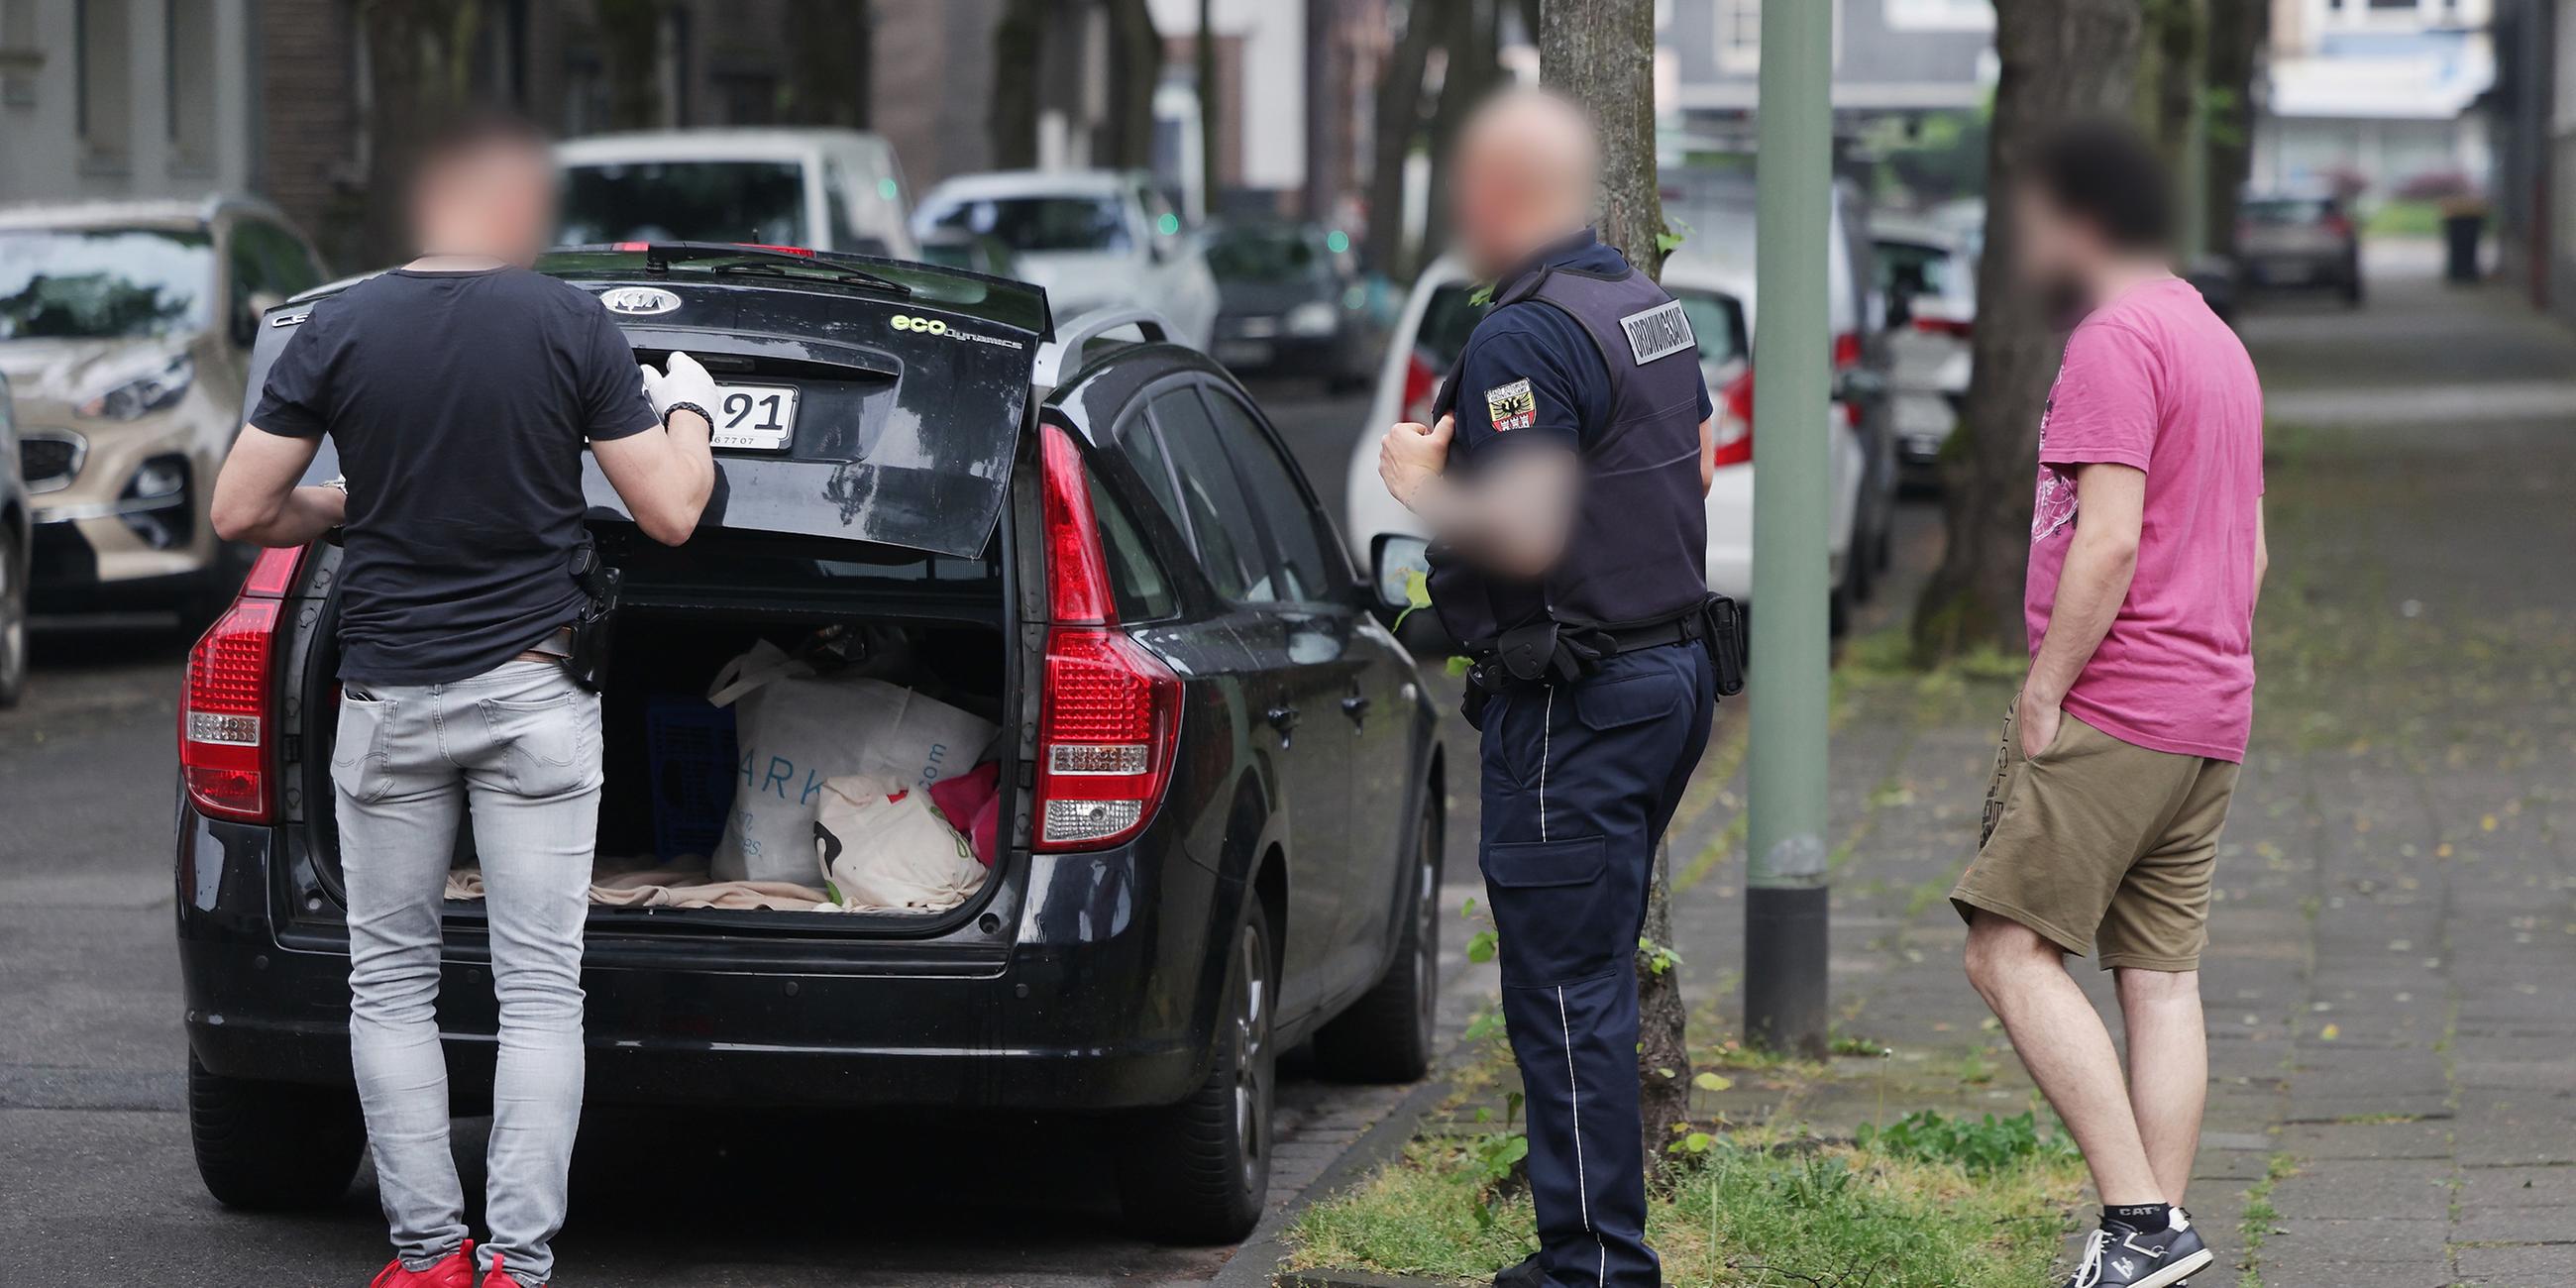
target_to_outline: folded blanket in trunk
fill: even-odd
[[[841,911],[821,890],[787,881],[714,881],[702,861],[682,860],[669,865],[621,871],[597,868],[588,901],[597,905],[784,911]],[[453,868],[447,878],[445,896],[448,900],[479,901],[486,896],[480,868]]]

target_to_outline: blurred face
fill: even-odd
[[[549,153],[517,144],[499,144],[452,156],[423,174],[415,201],[415,228],[423,251],[436,254],[487,256],[523,266],[529,265],[552,242],[557,222],[557,180]]]
[[[2063,210],[2035,183],[2024,183],[2015,194],[2016,269],[2022,286],[2043,302],[2049,314],[2063,323],[2072,320],[2089,307],[2089,284],[2112,257],[2097,230]]]
[[[1548,237],[1540,233],[1534,243],[1524,229],[1524,195],[1488,149],[1471,146],[1463,149],[1454,166],[1451,189],[1453,248],[1465,260],[1471,274],[1480,280],[1492,280],[1515,265]]]

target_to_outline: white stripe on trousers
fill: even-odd
[[[1560,1011],[1560,1023],[1567,1055],[1570,1103],[1576,1163],[1578,1167],[1578,1196],[1583,1228],[1595,1238],[1599,1259],[1596,1274],[1596,1286],[1606,1284],[1606,1246],[1590,1221],[1588,1207],[1588,1191],[1580,1133],[1579,1084],[1576,1073],[1563,986],[1559,985],[1556,990]]]

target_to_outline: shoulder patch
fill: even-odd
[[[1530,380],[1522,379],[1486,391],[1486,400],[1492,428],[1498,432],[1530,427],[1536,422],[1538,408]]]
[[[1695,347],[1696,339],[1680,301],[1674,300],[1654,308],[1620,318],[1620,324],[1630,343],[1635,362],[1640,365]]]

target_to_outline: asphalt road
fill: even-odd
[[[184,1044],[172,925],[173,732],[186,642],[172,627],[137,622],[40,629],[28,702],[0,716],[0,1267],[6,1284],[295,1286],[362,1283],[387,1255],[371,1176],[364,1174],[336,1210],[295,1216],[228,1213],[206,1196],[193,1170],[184,1111]],[[1122,1235],[1095,1128],[1081,1122],[876,1120],[592,1114],[578,1158],[572,1223],[559,1243],[564,1285],[1025,1285],[1203,1283],[1232,1250],[1155,1248]],[[1281,1087],[1278,1199],[1312,1175],[1401,1093],[1300,1079],[1292,1071]],[[1363,399],[1324,399],[1302,386],[1258,390],[1336,514]],[[462,1128],[457,1147],[473,1176],[483,1123]]]

